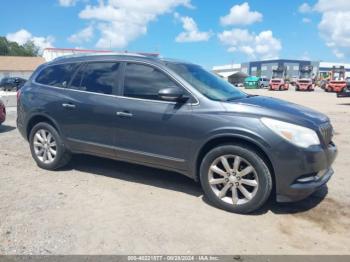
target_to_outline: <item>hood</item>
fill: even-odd
[[[259,96],[247,96],[249,97],[238,100],[230,102],[224,103],[225,110],[239,113],[243,113],[255,115],[261,117],[269,117],[286,121],[288,122],[306,126],[310,126],[310,125],[314,127],[329,121],[329,118],[325,115],[321,113],[303,106],[299,105],[279,99],[269,97]]]

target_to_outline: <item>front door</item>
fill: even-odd
[[[189,134],[191,127],[192,108],[190,99],[185,103],[179,103],[163,101],[159,98],[158,93],[160,89],[172,87],[176,86],[182,88],[164,72],[149,65],[134,63],[127,63],[125,66],[123,97],[119,102],[119,109],[117,113],[119,119],[116,135],[116,142],[117,154],[121,157],[142,163],[146,163],[183,170],[188,169],[186,161],[189,150],[190,143]]]

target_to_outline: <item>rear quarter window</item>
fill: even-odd
[[[62,64],[58,65],[55,65],[44,68],[39,74],[36,79],[36,82],[41,84],[64,88],[67,87],[67,86],[71,79],[73,74],[77,68],[79,64]]]

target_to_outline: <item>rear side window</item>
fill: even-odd
[[[110,62],[97,62],[95,63],[90,63],[85,65],[78,71],[73,80],[69,88],[77,90],[85,91],[94,93],[107,94],[113,94],[118,87],[119,75],[120,63]]]
[[[50,66],[46,68],[45,68],[41,71],[36,79],[36,82],[41,84],[53,86],[58,87],[67,87],[68,84],[71,79],[72,75],[77,68],[79,64],[62,64],[58,65]]]
[[[138,64],[129,63],[126,68],[124,84],[124,96],[129,97],[146,99],[155,100],[161,100],[158,94],[161,89],[173,87],[177,86],[169,77],[162,72],[150,66]]]

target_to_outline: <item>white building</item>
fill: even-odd
[[[47,63],[48,62],[54,60],[55,58],[70,55],[79,54],[98,53],[110,53],[113,51],[107,50],[96,50],[80,49],[60,48],[45,48],[43,52],[43,57]]]
[[[247,75],[244,71],[243,73],[242,70],[241,64],[228,64],[230,65],[214,66],[212,69],[213,72],[220,76],[224,79],[234,84],[241,83],[242,83],[245,77],[247,77]]]
[[[350,64],[345,63],[329,62],[319,62],[319,66],[318,71],[319,69],[319,74],[327,73],[332,70],[333,67],[337,67],[338,68],[342,66],[344,66],[346,71],[346,77],[350,77]]]

